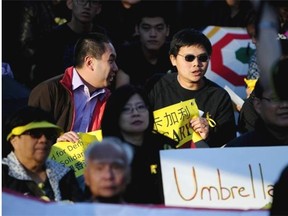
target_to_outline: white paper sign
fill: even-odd
[[[237,105],[242,106],[244,102],[244,100],[240,97],[230,88],[226,85],[225,84],[224,88],[228,93],[230,96],[232,101]]]
[[[240,209],[259,209],[272,202],[273,191],[273,187],[281,172],[288,163],[288,146],[286,147],[253,147],[231,148],[190,149],[164,150],[160,151],[161,165],[163,185],[164,189],[165,205],[175,206],[209,208]]]

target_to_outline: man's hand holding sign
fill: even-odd
[[[192,147],[197,147],[197,142],[205,140],[209,134],[209,125],[213,127],[215,122],[211,119],[202,117],[199,115],[204,112],[200,112],[194,99],[190,99],[173,105],[162,108],[158,110],[154,111],[154,115],[155,121],[154,129],[179,142],[177,148],[182,147],[186,144],[190,145]],[[204,145],[207,147],[209,145]],[[208,122],[211,121],[212,123]]]

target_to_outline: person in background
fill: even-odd
[[[176,148],[177,142],[164,135],[154,131],[154,121],[153,112],[151,108],[145,91],[140,87],[129,85],[123,85],[115,90],[108,99],[101,125],[103,137],[112,136],[120,138],[122,141],[131,145],[134,151],[134,155],[131,166],[131,180],[126,189],[124,194],[124,198],[127,203],[158,204],[164,204],[164,200],[160,162],[160,150]]]
[[[210,41],[202,32],[191,28],[187,28],[179,31],[174,35],[170,44],[170,58],[172,65],[177,68],[177,73],[173,73],[162,76],[159,80],[148,93],[149,98],[152,110],[156,110],[194,98],[199,110],[203,111],[204,115],[194,118],[192,118],[190,122],[192,129],[199,134],[209,147],[219,147],[223,145],[227,142],[236,137],[236,126],[232,102],[230,97],[224,89],[215,83],[205,77],[212,51],[212,47]],[[213,119],[216,124],[215,128],[209,125],[210,119]]]
[[[206,25],[220,26],[225,27],[245,27],[245,18],[249,12],[251,10],[252,6],[251,2],[244,0],[221,0],[219,1],[209,1],[209,3],[205,5],[205,9],[207,14],[207,21]]]
[[[278,26],[277,21],[280,20],[281,16],[276,10],[280,8],[280,4],[272,2],[267,9],[266,6],[263,2],[263,9],[265,9],[265,13],[263,18],[264,22],[259,18],[259,12],[256,10],[251,16],[249,20],[253,21],[253,25],[248,25],[247,28],[248,33],[252,36],[252,40],[255,41],[256,49],[258,46],[263,53],[262,49],[270,45],[268,44],[274,44],[273,49],[270,47],[273,51],[268,51],[273,53],[269,59],[266,59],[268,57],[259,53],[259,54],[255,52],[250,62],[247,77],[245,81],[247,84],[247,97],[252,91],[252,95],[245,100],[239,114],[238,125],[238,131],[242,134],[246,132],[254,130],[256,120],[259,118],[258,114],[255,110],[253,106],[253,90],[256,82],[262,73],[264,75],[263,79],[266,80],[265,83],[270,85],[272,77],[271,76],[271,71],[276,71],[273,69],[273,65],[277,65],[278,60],[282,58],[280,66],[285,68],[285,60],[288,56],[288,37],[281,33],[281,25]],[[288,77],[284,78],[286,73],[283,73],[284,76],[277,76],[278,82],[285,81]],[[272,84],[275,88],[279,87],[283,89],[285,85],[281,84]],[[266,35],[259,35],[259,33],[264,31],[269,31],[270,36]],[[258,55],[262,56],[260,62],[262,61],[261,66],[256,60]],[[279,93],[285,98],[286,90],[280,90]],[[269,21],[265,21],[269,15],[270,13],[274,19]],[[269,24],[266,24],[273,21],[276,24],[269,28]],[[262,68],[263,72],[260,71],[260,67],[264,64],[266,66]],[[274,59],[274,57],[280,54],[279,59]],[[261,41],[259,41],[258,37],[261,37]],[[277,49],[281,49],[281,53],[277,53],[280,51]],[[274,61],[270,61],[272,57]],[[285,70],[277,70],[278,72]],[[264,57],[266,62],[263,62]],[[270,64],[265,64],[268,62]]]
[[[131,172],[130,167],[133,156],[133,152],[131,146],[123,142],[119,139],[115,137],[105,137],[100,141],[92,142],[85,151],[85,160],[86,166],[84,170],[84,176],[86,188],[88,194],[88,201],[92,202],[113,203],[125,203],[123,196],[123,194],[130,179]]]
[[[57,26],[67,21],[71,15],[69,10],[66,6],[66,0],[54,0],[42,1],[26,0],[24,1],[3,1],[2,8],[3,16],[3,27],[2,31],[3,43],[3,52],[2,57],[5,62],[9,62],[14,73],[16,81],[30,89],[32,80],[31,73],[35,63],[35,54],[37,47],[38,40],[40,40],[44,35],[49,33]]]
[[[130,43],[125,44],[119,48],[117,63],[119,67],[119,72],[117,73],[115,87],[118,87],[125,84],[130,84],[144,86],[151,77],[156,74],[165,74],[173,68],[170,62],[168,53],[169,49],[168,36],[169,38],[170,29],[167,11],[162,8],[161,10],[157,7],[156,7],[154,2],[140,2],[137,6],[137,21],[135,26],[135,30],[137,37],[134,41],[130,41]],[[130,63],[132,59],[133,63]]]
[[[239,114],[237,122],[237,131],[241,134],[242,134],[246,132],[254,130],[255,123],[258,118],[258,114],[257,113],[253,107],[253,94],[251,95],[257,81],[260,76],[260,70],[257,61],[257,50],[256,48],[254,52],[251,56],[249,61],[247,75],[244,79],[244,81],[246,85],[246,96],[247,96],[244,100],[244,105],[243,103],[242,107],[237,107]],[[251,10],[249,14],[247,15],[246,20],[246,28],[247,32],[250,36],[253,44],[257,47],[256,41],[257,41],[256,31],[257,19],[257,13],[255,10]]]
[[[253,104],[255,109],[259,116],[255,124],[255,129],[242,135],[231,141],[226,144],[225,147],[233,147],[256,146],[267,146],[288,145],[288,100],[280,99],[275,93],[271,87],[264,87],[262,82],[261,84],[261,78],[259,78],[255,86],[254,93]],[[282,70],[286,70],[283,67]]]
[[[52,116],[48,113],[38,108],[30,107],[26,106],[18,110],[8,118],[4,128],[4,133],[8,143],[5,145],[10,145],[11,151],[6,158],[3,158],[2,163],[2,189],[8,189],[27,195],[43,199],[47,201],[58,201],[67,200],[75,202],[80,201],[84,198],[83,194],[78,184],[73,170],[65,167],[61,164],[49,159],[47,159],[51,149],[51,147],[55,142],[57,137],[62,133],[62,129],[56,125]]]
[[[53,29],[49,34],[45,34],[41,39],[37,45],[38,49],[37,53],[35,55],[35,67],[32,73],[33,78],[32,82],[33,82],[32,88],[41,82],[57,75],[63,74],[64,70],[68,67],[73,66],[73,53],[74,47],[78,39],[84,35],[91,32],[96,32],[105,34],[107,33],[104,27],[96,24],[97,15],[101,13],[102,5],[100,1],[88,0],[67,0],[66,4],[72,14],[71,19],[67,22]]]
[[[115,1],[102,1],[102,10],[98,17],[99,23],[104,26],[117,51],[120,46],[128,43],[134,38],[135,34],[135,22],[137,14],[136,13],[136,9],[141,1],[142,0],[119,0]]]

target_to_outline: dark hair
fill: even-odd
[[[81,67],[83,64],[85,56],[90,55],[96,58],[97,59],[101,59],[101,56],[105,53],[106,49],[106,48],[105,44],[110,43],[112,43],[111,42],[110,38],[106,35],[101,33],[89,33],[79,38],[74,48],[74,64],[75,68],[77,66]]]
[[[149,103],[148,97],[143,88],[128,84],[120,87],[114,90],[110,97],[108,98],[104,112],[101,124],[102,133],[103,137],[110,136],[115,136],[120,138],[123,139],[123,138],[120,131],[119,120],[122,111],[124,106],[126,105],[128,101],[133,95],[138,94],[143,100],[148,109],[149,113],[149,125],[147,129],[146,130],[148,133],[152,131],[154,126],[154,119],[153,112]]]
[[[187,29],[183,29],[174,34],[174,35],[170,44],[170,48],[169,53],[171,55],[177,56],[179,51],[181,47],[199,45],[204,47],[206,51],[209,56],[212,54],[212,46],[210,41],[201,31],[191,28],[185,28]]]
[[[264,89],[261,83],[260,79],[259,77],[255,85],[253,92],[253,97],[255,97],[261,99],[264,91]]]
[[[272,79],[275,91],[278,97],[283,100],[288,100],[288,87],[287,83],[288,77],[288,58],[284,58],[277,62],[272,74]]]
[[[11,132],[13,128],[20,126],[23,126],[29,123],[34,122],[46,121],[55,124],[56,122],[52,116],[51,115],[51,114],[39,108],[29,106],[25,106],[21,108],[20,108],[6,119],[3,130],[3,135],[2,142],[7,142],[6,140],[7,135]],[[8,143],[3,145],[2,148],[3,152],[2,157],[6,155],[12,150],[12,146],[8,145],[9,141]]]
[[[159,17],[163,18],[166,25],[169,25],[170,21],[168,14],[169,13],[168,9],[164,8],[160,8],[155,6],[155,2],[151,1],[142,1],[138,3],[135,6],[136,24],[139,25],[144,17],[155,18],[155,17]]]

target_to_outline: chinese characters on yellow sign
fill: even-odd
[[[194,143],[199,141],[202,139],[198,133],[194,132],[190,125],[190,120],[195,117],[199,117],[199,111],[195,99],[191,99],[186,101],[159,109],[159,110],[154,111],[154,118],[155,120],[154,129],[177,141],[179,143],[177,147],[178,148],[184,144],[192,140]]]

